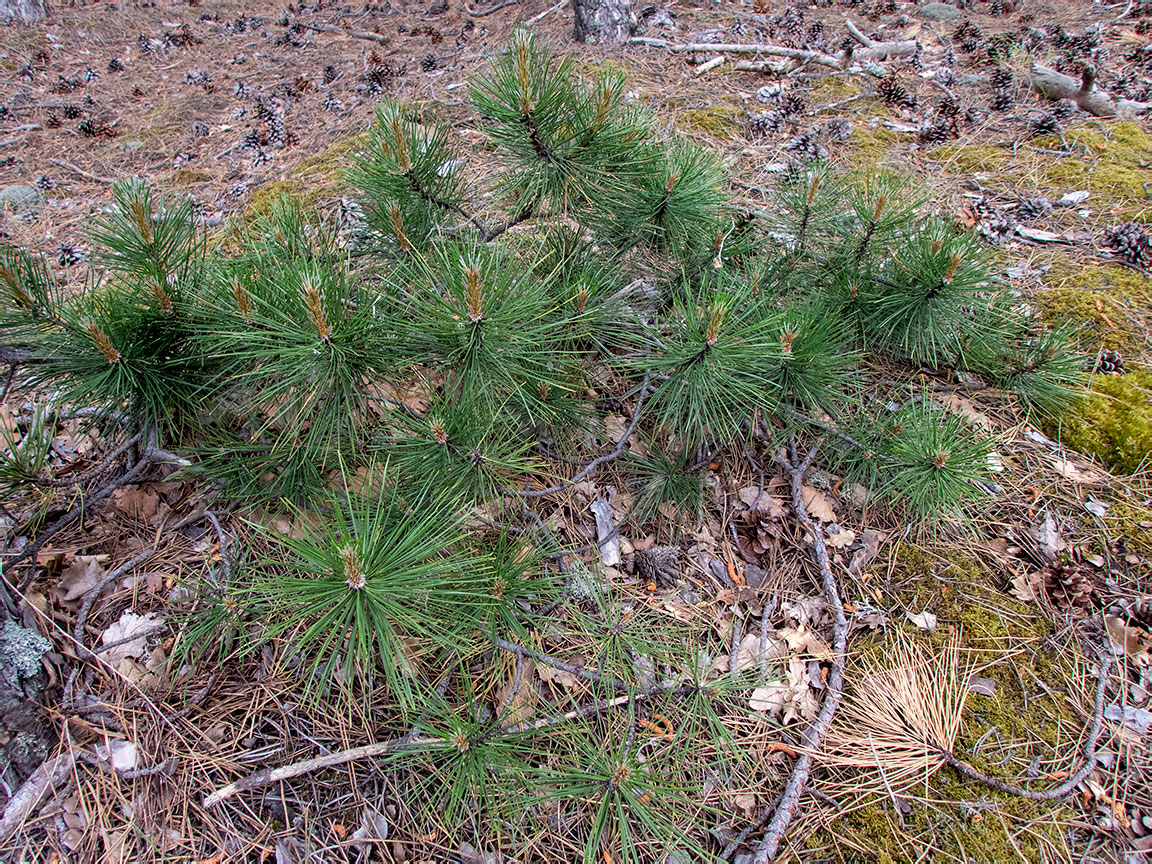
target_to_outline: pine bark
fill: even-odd
[[[0,0],[0,22],[9,22],[14,21],[24,24],[36,23],[44,19],[47,14],[47,0]]]
[[[574,15],[574,36],[577,41],[594,44],[626,43],[633,33],[636,20],[629,0],[572,0]]]

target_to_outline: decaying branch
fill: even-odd
[[[1052,100],[1071,99],[1083,110],[1099,117],[1113,117],[1123,114],[1142,114],[1152,110],[1152,104],[1126,99],[1115,100],[1108,94],[1095,88],[1096,70],[1091,65],[1085,65],[1080,80],[1053,69],[1034,63],[1028,79],[1029,85],[1040,94]]]
[[[790,478],[793,507],[798,520],[813,536],[813,556],[820,569],[825,599],[833,617],[833,665],[828,679],[825,699],[818,717],[802,733],[803,751],[799,757],[774,809],[774,813],[755,853],[753,864],[767,864],[775,859],[779,845],[796,813],[810,773],[813,759],[811,754],[818,750],[822,738],[832,722],[842,697],[848,633],[848,625],[835,577],[832,572],[822,526],[811,519],[807,512],[802,495],[804,475],[814,460],[817,448],[813,447],[802,462],[797,457],[797,451],[792,443],[789,456],[780,455],[777,460]]]
[[[69,752],[50,758],[34,771],[9,800],[0,819],[0,842],[6,842],[19,828],[49,791],[65,782],[70,776],[75,760],[73,755]]]
[[[1100,756],[1097,746],[1102,729],[1104,715],[1106,687],[1115,658],[1109,650],[1099,651],[1100,661],[1092,721],[1082,749],[1084,763],[1057,786],[1044,790],[1032,790],[1010,784],[983,773],[949,752],[941,753],[944,762],[965,776],[982,783],[998,791],[1036,801],[1053,800],[1065,797],[1075,791],[1096,766]]]
[[[861,47],[851,46],[843,51],[831,54],[815,50],[790,48],[762,43],[676,43],[668,40],[650,37],[633,37],[630,41],[635,44],[640,44],[663,48],[674,53],[686,53],[753,54],[771,57],[780,57],[840,70],[848,68],[855,61],[879,61],[891,58],[915,55],[920,48],[915,40],[880,42],[869,38],[860,31],[851,20],[847,20],[846,25],[850,35]],[[770,68],[768,61],[739,61],[733,67],[739,71],[764,71]]]

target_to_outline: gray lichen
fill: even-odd
[[[0,630],[0,669],[13,671],[18,678],[31,678],[40,670],[40,658],[52,648],[51,642],[36,631],[28,629],[8,619]]]

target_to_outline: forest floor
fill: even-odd
[[[849,19],[876,40],[918,40],[918,56],[880,61],[900,82],[880,88],[874,74],[801,68],[769,57],[767,71],[736,71],[733,57],[706,48],[677,53],[649,43],[599,49],[572,41],[570,8],[544,0],[485,5],[391,3],[287,9],[272,2],[195,2],[59,4],[41,27],[0,27],[0,240],[50,254],[64,273],[81,273],[89,218],[110,200],[111,179],[140,175],[162,189],[191,195],[210,229],[261,210],[282,193],[332,211],[345,193],[340,174],[383,95],[418,104],[422,115],[451,121],[466,144],[480,139],[467,102],[467,77],[521,22],[532,21],[556,50],[590,69],[611,64],[627,74],[631,93],[668,127],[722,151],[736,195],[753,211],[789,159],[818,150],[844,169],[892,168],[913,174],[932,191],[931,207],[980,229],[996,248],[999,272],[1052,323],[1077,326],[1098,398],[1064,421],[1037,428],[975,391],[948,387],[940,396],[997,440],[999,490],[968,536],[929,542],[856,506],[834,476],[812,484],[815,498],[851,536],[832,556],[852,615],[854,664],[888,650],[897,631],[939,648],[955,640],[976,669],[957,742],[972,764],[1006,781],[1044,785],[1072,775],[1097,712],[1098,649],[1115,651],[1096,764],[1070,796],[1054,801],[1029,800],[966,782],[949,769],[893,795],[881,765],[846,774],[819,768],[780,854],[798,861],[1152,861],[1152,661],[1152,462],[1152,279],[1115,256],[1104,241],[1110,225],[1152,221],[1152,141],[1148,119],[1053,115],[1053,104],[1020,82],[994,87],[996,66],[1026,70],[1022,49],[1060,69],[1090,58],[1106,91],[1148,102],[1152,66],[1150,4],[1008,0],[920,5],[899,0],[807,5],[680,2],[643,9],[644,36],[676,43],[755,43],[838,51]],[[129,776],[78,760],[17,833],[0,838],[0,858],[13,861],[352,861],[369,849],[374,861],[570,861],[572,849],[541,836],[522,849],[479,848],[452,835],[411,833],[401,793],[367,761],[308,774],[237,796],[226,808],[206,809],[204,795],[252,772],[376,741],[382,720],[314,710],[293,691],[292,673],[260,659],[220,669],[172,669],[170,634],[131,643],[114,670],[59,637],[84,617],[80,641],[126,633],[125,614],[176,622],[183,582],[247,542],[251,530],[237,512],[217,530],[201,520],[206,494],[189,480],[159,478],[122,489],[99,513],[42,548],[20,606],[25,625],[52,639],[30,729],[41,743],[7,768],[0,806],[43,759],[76,748],[132,749]],[[717,498],[701,523],[675,532],[691,559],[699,603],[686,611],[677,591],[655,590],[654,605],[691,617],[731,641],[743,615],[776,614],[780,631],[828,626],[820,608],[797,617],[820,591],[806,569],[803,537],[779,525],[760,531],[741,520],[759,483],[747,466],[719,472]],[[716,793],[731,815],[723,842],[750,826],[749,843],[788,773],[813,697],[794,694],[796,704],[747,736],[762,771]],[[557,506],[576,546],[592,531],[587,489],[572,489]],[[61,424],[58,450],[84,468],[98,446],[74,422]],[[21,543],[18,520],[3,516],[0,547]],[[625,554],[671,537],[624,535]],[[17,392],[0,405],[0,424],[22,411]],[[735,586],[708,574],[708,561],[724,562]],[[290,516],[246,514],[293,532]],[[148,562],[104,577],[153,546]]]

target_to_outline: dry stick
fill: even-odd
[[[1126,99],[1114,100],[1111,96],[1095,88],[1096,72],[1092,66],[1085,66],[1081,78],[1077,79],[1045,66],[1034,63],[1027,81],[1032,89],[1052,100],[1071,99],[1084,111],[1100,117],[1112,117],[1120,113],[1140,114],[1152,111],[1152,103]]]
[[[134,482],[152,462],[147,454],[125,474],[103,487],[91,496],[85,499],[82,507],[76,507],[65,514],[41,534],[36,541],[17,554],[7,565],[9,569],[29,558],[37,555],[47,540],[81,517],[84,511],[110,495],[117,489]],[[25,591],[37,574],[37,568],[33,567],[30,572],[19,585],[20,592]]]
[[[1100,651],[1100,667],[1096,692],[1093,718],[1083,749],[1084,764],[1061,784],[1051,789],[1036,791],[1009,784],[981,772],[949,752],[943,751],[941,755],[945,762],[967,777],[978,781],[998,791],[1037,801],[1051,800],[1061,798],[1075,791],[1095,767],[1099,757],[1097,746],[1102,729],[1105,704],[1106,687],[1114,658],[1110,652]]]
[[[485,17],[509,6],[517,5],[520,0],[503,0],[505,1],[487,10],[477,12],[465,4],[465,8],[469,15],[476,17]]]
[[[609,684],[618,690],[630,690],[629,685],[613,676],[603,675],[578,667],[532,649],[527,648],[497,637],[492,637],[493,644],[506,651],[527,655],[536,661],[584,679],[592,683],[601,684]]]
[[[524,24],[529,25],[535,23],[564,6],[567,0],[559,0],[559,2],[540,13],[525,21]]]
[[[69,778],[74,764],[74,756],[69,752],[46,760],[28,778],[8,801],[0,818],[0,842],[6,842],[24,822],[49,790],[58,786]]]
[[[57,166],[65,168],[84,179],[108,185],[115,185],[116,179],[96,175],[86,171],[71,163],[53,158],[49,160]]]
[[[215,514],[210,510],[206,510],[204,515],[211,523],[217,534],[220,547],[220,551],[226,584],[230,583],[231,579],[231,566],[229,561],[225,534],[219,521]]]
[[[60,488],[70,486],[77,486],[93,478],[101,475],[111,466],[113,462],[121,456],[140,439],[142,433],[138,432],[117,447],[101,460],[97,465],[85,470],[78,475],[62,479],[56,478],[44,480],[43,485]]]
[[[588,463],[583,469],[571,478],[556,486],[541,490],[522,490],[513,492],[523,498],[536,498],[559,492],[581,481],[591,474],[599,465],[617,458],[621,455],[627,442],[633,433],[638,423],[643,405],[648,393],[648,386],[651,379],[651,374],[647,372],[641,385],[640,394],[631,421],[611,453],[597,458]]]
[[[797,465],[796,445],[790,444],[790,457],[779,454],[778,461],[791,478],[793,505],[797,520],[813,534],[813,555],[820,569],[826,601],[833,614],[833,666],[827,685],[827,694],[820,712],[815,721],[806,728],[802,736],[804,751],[797,760],[790,777],[781,795],[779,803],[754,856],[753,864],[767,864],[775,858],[778,847],[796,812],[811,769],[812,759],[837,710],[842,694],[848,626],[835,578],[832,573],[822,527],[812,521],[807,512],[802,495],[804,475],[815,457],[818,445],[810,450],[805,459]]]
[[[349,30],[331,25],[306,24],[299,22],[295,22],[299,27],[316,32],[326,33],[375,42],[382,45],[390,45],[390,40],[383,35],[366,31]]]

